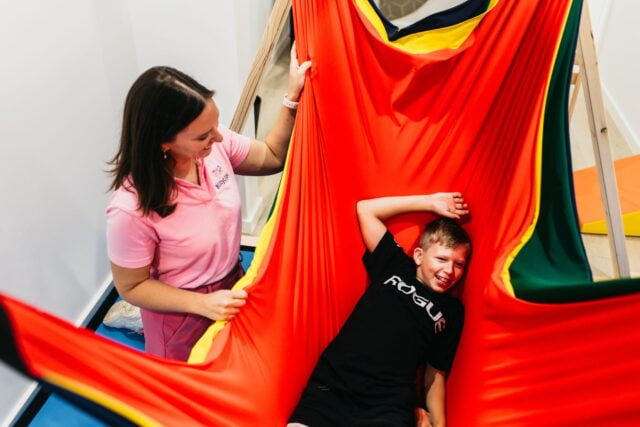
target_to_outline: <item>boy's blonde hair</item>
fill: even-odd
[[[427,224],[420,239],[420,247],[425,250],[434,243],[438,243],[449,248],[453,248],[464,243],[468,245],[471,250],[471,239],[465,230],[454,220],[450,218],[441,217]]]

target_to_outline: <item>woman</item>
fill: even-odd
[[[167,67],[154,67],[143,73],[134,83],[126,99],[120,148],[112,162],[113,190],[107,210],[107,243],[114,283],[122,298],[141,308],[147,353],[186,361],[193,346],[212,321],[232,319],[246,302],[247,292],[228,289],[244,274],[238,260],[241,230],[240,198],[234,174],[261,175],[274,173],[282,169],[295,118],[295,110],[310,62],[299,65],[293,47],[291,53],[289,87],[276,123],[264,141],[252,140],[231,131],[219,124],[219,112],[212,98],[214,93],[180,71]]]

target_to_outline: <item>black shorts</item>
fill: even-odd
[[[336,427],[340,426],[351,427],[392,427],[415,426],[415,420],[413,411],[399,408],[394,406],[375,404],[370,405],[355,401],[349,394],[339,390],[333,390],[326,386],[316,382],[310,382],[305,389],[299,402],[289,420],[290,423],[300,423],[312,427]]]

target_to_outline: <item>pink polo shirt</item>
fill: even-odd
[[[124,268],[138,268],[150,265],[152,277],[172,286],[183,288],[193,288],[216,281],[224,277],[238,261],[241,229],[241,201],[233,169],[245,160],[250,146],[250,139],[220,126],[219,130],[224,137],[222,142],[214,144],[210,155],[198,161],[198,171],[201,185],[196,185],[175,177],[177,187],[176,210],[164,219],[154,212],[144,217],[139,210],[137,194],[134,189],[127,190],[124,185],[111,195],[107,209],[107,236],[108,256],[113,263]]]

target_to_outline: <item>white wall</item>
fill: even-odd
[[[640,91],[637,79],[640,74],[640,28],[637,23],[637,18],[640,14],[640,3],[636,0],[589,0],[590,7],[605,101],[608,110],[634,153],[640,153]]]
[[[109,179],[103,171],[116,149],[125,94],[136,76],[152,65],[170,65],[185,71],[216,91],[223,121],[229,122],[270,11],[272,0],[192,0],[179,2],[167,0],[23,0],[13,2],[2,0],[0,7],[0,139],[4,163],[0,171],[0,192],[3,202],[0,211],[0,256],[3,272],[0,290],[75,322],[81,319],[110,278],[104,238],[104,217]],[[0,365],[0,422],[8,422],[28,382]]]

